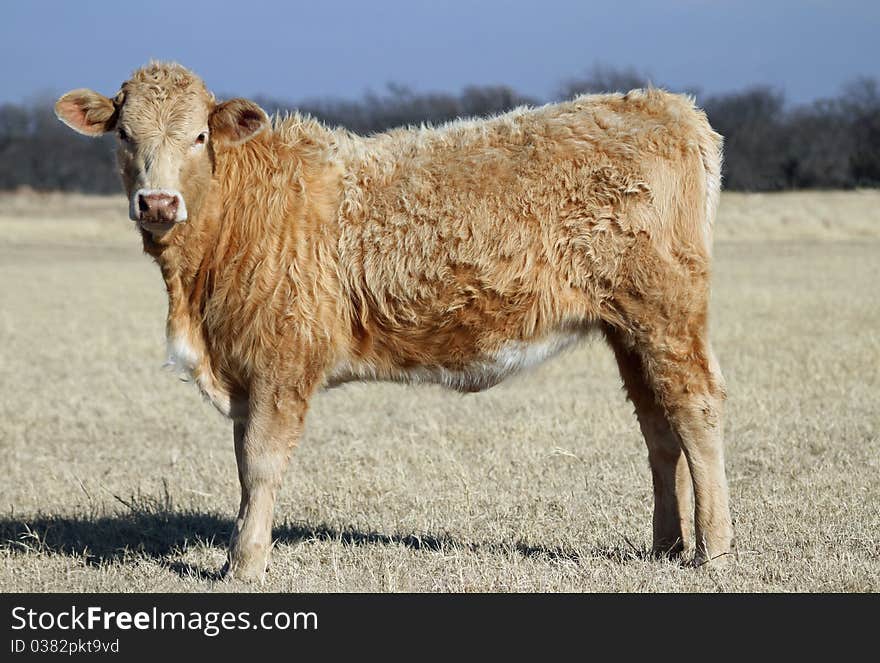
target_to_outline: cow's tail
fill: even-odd
[[[705,234],[710,243],[720,197],[723,155],[723,137],[712,129],[703,111],[699,111],[701,115],[701,119],[698,140],[699,150],[705,178],[704,192],[705,198],[705,209],[703,221]]]

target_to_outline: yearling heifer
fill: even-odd
[[[197,76],[177,64],[152,63],[135,72],[112,99],[82,88],[64,95],[56,104],[57,117],[79,132],[94,136],[115,130],[122,177],[145,250],[160,266],[169,297],[167,332],[170,360],[191,374],[205,396],[232,421],[242,496],[229,550],[228,573],[237,578],[261,578],[268,560],[275,496],[291,451],[302,432],[308,402],[319,388],[354,380],[436,382],[461,391],[481,391],[581,340],[592,329],[600,329],[612,347],[648,446],[654,489],[653,543],[656,553],[679,553],[694,544],[698,564],[730,552],[732,539],[722,447],[723,381],[706,334],[711,234],[720,188],[721,138],[689,99],[656,90],[589,96],[536,109],[522,108],[490,119],[458,121],[434,128],[400,129],[364,138],[297,115],[271,121],[257,105],[241,98],[217,103]]]

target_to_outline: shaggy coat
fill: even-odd
[[[711,231],[720,190],[721,139],[690,99],[654,89],[590,96],[537,108],[521,108],[490,119],[457,121],[438,127],[400,129],[364,138],[297,115],[272,120],[246,99],[217,104],[198,78],[180,66],[154,63],[134,74],[113,101],[81,89],[59,100],[58,116],[84,133],[121,132],[120,164],[146,250],[160,266],[169,297],[167,327],[170,360],[192,375],[207,399],[233,420],[243,499],[230,550],[229,571],[239,577],[261,576],[267,563],[274,496],[290,452],[301,431],[308,402],[318,389],[354,380],[437,382],[461,391],[479,391],[572,345],[593,329],[602,329],[615,354],[648,445],[655,491],[654,544],[657,553],[677,553],[695,543],[698,563],[730,552],[732,536],[723,463],[721,409],[725,388],[707,339]],[[156,190],[171,213],[151,207]]]

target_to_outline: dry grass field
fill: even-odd
[[[738,557],[724,570],[693,569],[648,557],[652,500],[647,454],[609,352],[599,338],[555,361],[482,394],[463,396],[435,388],[356,383],[318,396],[279,498],[271,569],[263,586],[217,580],[238,498],[231,428],[190,386],[163,370],[165,295],[158,269],[143,255],[122,198],[21,194],[0,197],[0,591],[879,591],[880,577],[880,192],[762,194],[724,194],[718,223],[713,301],[713,340],[730,387],[726,439]]]

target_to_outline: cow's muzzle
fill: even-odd
[[[171,224],[186,221],[187,217],[186,207],[182,197],[178,191],[159,189],[139,189],[132,197],[130,207],[130,217],[135,221],[148,224]]]

